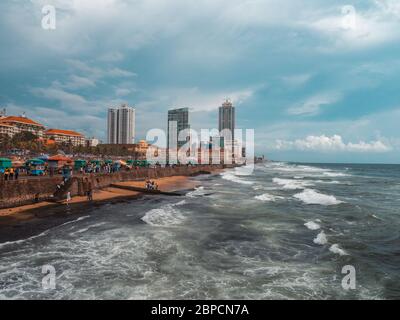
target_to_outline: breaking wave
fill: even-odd
[[[330,248],[331,249],[329,249],[332,253],[337,254],[341,256],[345,256],[349,254],[344,250],[337,244],[333,244]]]
[[[175,207],[185,204],[182,201],[176,204],[168,204],[161,208],[153,209],[147,212],[141,220],[152,226],[159,226],[157,227],[180,225],[185,219],[181,211]]]
[[[274,183],[282,186],[284,190],[285,189],[290,190],[303,189],[306,187],[314,185],[311,183],[306,181],[289,179],[274,178],[273,181]]]
[[[262,195],[256,196],[255,195],[255,199],[266,202],[275,202],[276,200],[283,199],[283,197],[282,197],[271,195],[267,193]]]
[[[311,222],[308,222],[304,224],[309,230],[314,230],[312,231],[318,230],[322,227],[317,223],[313,221],[309,221]]]
[[[320,245],[324,245],[328,243],[328,241],[325,233],[324,232],[323,230],[322,232],[320,232],[314,240],[313,242],[316,244]]]
[[[323,173],[324,176],[331,177],[342,177],[349,176],[349,174],[342,173],[338,172],[331,172],[327,171]]]
[[[332,195],[327,195],[319,193],[314,190],[310,189],[307,189],[302,192],[295,195],[293,196],[296,198],[302,201],[307,204],[314,205],[323,205],[327,206],[336,205],[343,203],[342,201],[338,200]]]
[[[254,182],[246,180],[242,178],[238,177],[234,174],[230,172],[225,172],[221,174],[221,175],[223,179],[231,181],[237,183],[241,184],[250,185],[254,184]]]

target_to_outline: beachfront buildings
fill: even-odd
[[[74,146],[85,145],[86,141],[85,136],[77,132],[68,130],[51,129],[44,131],[44,135],[48,140],[53,140],[57,143],[66,143],[71,144]]]
[[[4,134],[10,136],[8,137],[13,137],[15,134],[19,132],[18,128],[14,126],[4,123],[3,124],[0,120],[0,134]]]
[[[108,144],[133,144],[135,136],[135,109],[127,106],[128,105],[123,105],[119,108],[109,108],[108,113],[108,127],[107,132],[108,140]]]
[[[235,124],[235,108],[230,100],[226,100],[219,109],[219,130],[221,137],[221,145],[223,146],[226,144],[232,144],[235,138],[234,136]]]
[[[30,132],[41,138],[45,129],[43,125],[30,119],[25,116],[4,116],[0,118],[0,130],[2,133],[6,133],[11,137],[16,134],[25,131]]]
[[[177,158],[177,154],[178,150],[190,140],[190,137],[186,137],[186,139],[182,139],[179,142],[179,133],[185,130],[190,129],[189,118],[189,108],[179,108],[177,109],[172,109],[168,111],[168,120],[167,143],[167,163],[170,159],[174,159],[174,163]]]

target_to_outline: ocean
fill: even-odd
[[[105,205],[91,209],[70,221],[27,239],[0,244],[0,299],[400,299],[400,165],[304,164],[269,162],[257,165],[252,175],[246,175],[246,167],[227,170],[221,174],[194,178],[201,186],[181,197],[145,197],[127,202]],[[53,266],[55,273],[55,289],[44,289],[42,285],[42,269],[44,265]],[[355,289],[345,290],[342,285],[344,266],[353,266],[355,271]]]

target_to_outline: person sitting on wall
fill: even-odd
[[[149,190],[151,189],[151,185],[150,180],[147,180],[146,183],[146,189]]]

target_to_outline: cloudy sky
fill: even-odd
[[[137,138],[144,138],[149,128],[166,128],[166,111],[172,107],[191,107],[191,125],[196,129],[217,127],[217,107],[228,97],[237,106],[237,121],[239,128],[255,128],[257,152],[276,160],[339,162],[373,162],[400,163],[400,0],[335,1],[331,0],[33,0],[3,0],[0,4],[0,107],[6,107],[9,114],[19,114],[25,111],[28,116],[50,127],[76,130],[105,140],[107,107],[126,103],[137,108]],[[42,7],[53,4],[57,11],[56,31],[42,29]]]

